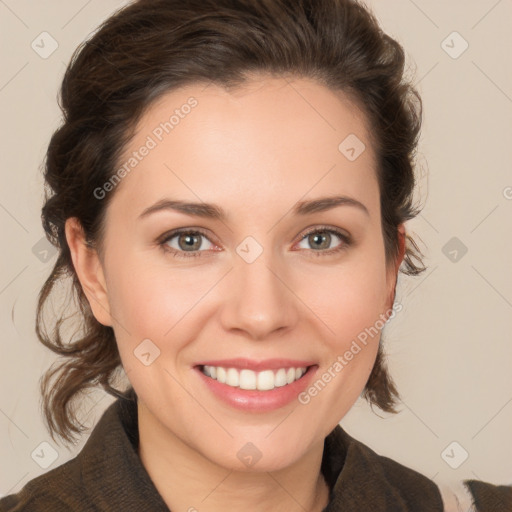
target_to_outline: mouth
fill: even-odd
[[[277,388],[288,386],[304,378],[304,375],[317,365],[279,367],[275,368],[258,371],[246,368],[237,368],[230,366],[225,366],[207,365],[197,365],[197,367],[206,377],[233,388],[244,390],[271,391]]]
[[[298,397],[311,383],[319,369],[319,365],[311,361],[279,358],[258,361],[245,358],[236,358],[212,361],[202,361],[192,367],[210,395],[233,408],[250,413],[262,413],[274,411],[286,406],[296,401]]]

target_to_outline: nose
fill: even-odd
[[[246,337],[256,340],[266,340],[278,331],[282,334],[293,327],[298,322],[300,302],[294,292],[288,273],[282,266],[278,266],[275,260],[272,260],[270,251],[265,251],[253,262],[249,263],[240,257],[236,256],[234,266],[227,283],[221,319],[224,328],[228,331],[241,331]]]

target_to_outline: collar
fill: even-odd
[[[105,512],[116,510],[150,510],[154,512],[170,512],[153,483],[143,465],[138,454],[139,437],[138,432],[137,401],[132,387],[128,394],[130,399],[120,398],[105,410],[79,455],[81,470],[85,491],[98,509]]]

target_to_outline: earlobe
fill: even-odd
[[[112,326],[106,282],[101,261],[96,250],[87,245],[83,229],[78,219],[74,217],[66,219],[65,230],[67,242],[69,247],[74,268],[89,303],[92,311],[97,321],[106,326]]]
[[[398,235],[399,249],[396,262],[395,272],[397,275],[400,266],[404,258],[405,254],[406,237],[405,228],[403,223],[398,226]]]

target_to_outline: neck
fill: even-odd
[[[139,453],[142,463],[162,498],[170,510],[217,512],[236,509],[255,510],[262,512],[320,512],[328,505],[329,489],[320,470],[323,452],[323,442],[316,445],[300,459],[289,466],[276,471],[244,472],[220,466],[195,450],[163,426],[139,401],[138,408],[139,440]]]

